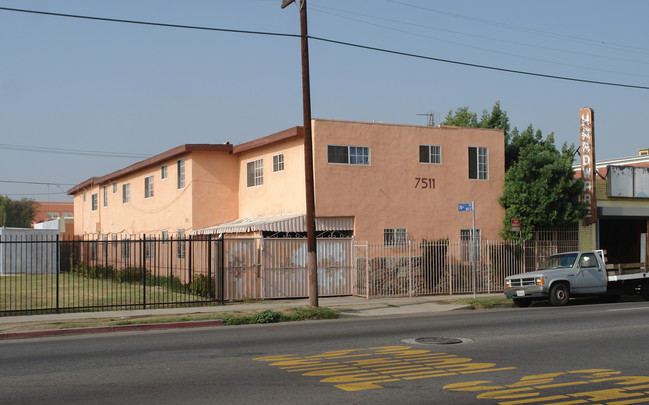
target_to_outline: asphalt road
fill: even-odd
[[[0,403],[16,404],[137,403],[175,404],[266,403],[298,404],[311,403],[409,403],[470,404],[649,403],[649,323],[649,303],[641,301],[610,304],[590,303],[556,307],[539,307],[485,311],[455,311],[444,314],[354,319],[182,330],[120,333],[7,341],[0,342]],[[413,340],[419,338],[460,338],[461,344],[419,344]]]

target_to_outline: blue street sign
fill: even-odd
[[[473,209],[473,204],[471,203],[460,203],[462,204],[458,204],[458,211],[461,212],[472,211]]]

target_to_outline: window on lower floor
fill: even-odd
[[[460,237],[461,241],[461,254],[463,261],[469,262],[469,261],[479,261],[481,256],[481,236],[480,229],[475,229],[475,240],[473,237],[473,229],[461,229],[461,233]],[[472,259],[472,252],[473,254],[473,260]]]
[[[147,236],[146,238],[145,245],[145,258],[147,259],[151,259],[155,257],[155,237],[151,237]]]
[[[407,228],[384,228],[384,246],[401,246],[407,243]]]
[[[177,258],[180,259],[185,259],[185,250],[186,252],[185,243],[186,243],[185,238],[185,230],[183,229],[178,229],[177,234]]]

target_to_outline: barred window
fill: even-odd
[[[473,252],[473,261],[479,261],[481,256],[480,248],[481,246],[481,234],[480,229],[475,229],[475,240],[473,240],[473,229],[461,229],[461,233],[460,237],[461,241],[461,255],[463,260],[467,262],[472,261],[471,256],[471,252]],[[472,239],[474,244],[472,245]]]
[[[407,228],[384,228],[384,246],[401,246],[407,243]]]

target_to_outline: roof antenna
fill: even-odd
[[[434,127],[434,113],[430,112],[422,114],[417,114],[415,115],[422,116],[426,116],[428,117],[428,121],[427,126],[432,127]]]

